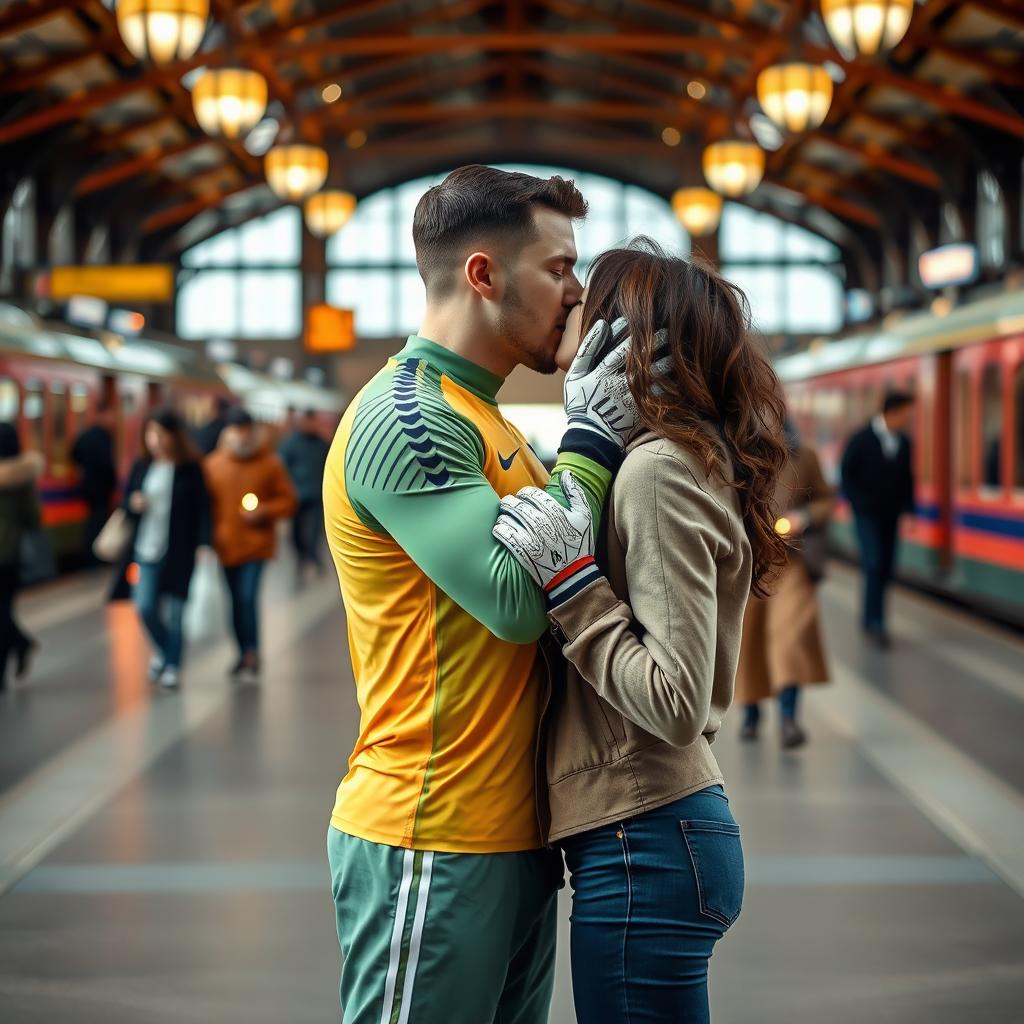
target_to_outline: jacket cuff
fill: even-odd
[[[575,427],[566,430],[557,453],[571,452],[588,458],[613,474],[617,471],[624,458],[624,451],[610,439],[594,430]]]
[[[548,616],[553,625],[556,638],[563,644],[571,643],[596,621],[621,604],[607,579],[599,573],[560,603],[549,608]]]

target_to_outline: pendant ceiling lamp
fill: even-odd
[[[202,40],[209,13],[209,0],[117,0],[116,14],[119,31],[126,46],[137,59],[151,61],[156,64],[165,64],[190,58],[195,54]]]
[[[349,220],[355,211],[357,203],[356,197],[350,193],[339,190],[324,190],[309,197],[306,201],[304,210],[306,224],[311,233],[319,237],[327,237],[339,231]]]
[[[286,144],[272,147],[265,156],[265,171],[268,183],[278,197],[288,202],[300,202],[320,189],[326,180],[328,169],[328,153],[320,147],[302,144]]]
[[[732,199],[752,192],[761,181],[765,170],[765,154],[756,143],[740,140],[728,140],[710,144],[704,151],[702,162],[703,172],[708,184],[717,192]]]
[[[192,100],[197,120],[207,134],[234,139],[244,135],[260,121],[266,109],[268,96],[267,82],[260,73],[244,68],[220,68],[205,71],[195,83],[192,90]]]
[[[716,230],[720,220],[723,204],[722,196],[706,187],[684,188],[675,192],[672,198],[672,207],[682,225],[691,236],[699,237],[711,234]]]
[[[827,114],[833,97],[833,83],[826,70],[821,66],[799,62],[772,65],[759,73],[757,80],[757,96],[762,109],[779,128],[795,133],[811,130],[821,125]]]
[[[839,50],[846,56],[872,56],[881,51],[890,49],[897,45],[906,33],[913,14],[914,0],[821,0],[821,13],[829,34]]]

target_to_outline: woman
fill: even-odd
[[[15,676],[20,679],[27,674],[31,657],[36,645],[19,627],[14,616],[14,604],[19,582],[21,541],[25,531],[37,528],[40,522],[39,505],[34,484],[42,469],[43,460],[36,452],[22,453],[17,430],[12,424],[0,422],[0,690],[5,689],[8,660],[13,653],[15,660]]]
[[[283,463],[271,448],[267,429],[257,424],[246,410],[236,407],[228,413],[216,450],[205,458],[203,465],[211,500],[214,546],[222,564],[231,597],[232,625],[238,646],[238,658],[228,674],[238,682],[255,682],[260,672],[259,590],[264,565],[276,555],[276,520],[294,515],[296,508],[295,493]]]
[[[786,457],[781,432],[783,413],[775,376],[748,333],[744,296],[703,265],[668,256],[650,242],[604,253],[594,264],[583,302],[569,318],[556,361],[567,368],[585,334],[585,344],[615,345],[618,332],[606,326],[621,317],[632,341],[626,359],[627,378],[643,426],[630,443],[613,485],[596,557],[600,573],[579,588],[566,583],[566,569],[548,582],[549,612],[568,664],[565,687],[556,687],[545,725],[550,840],[561,842],[574,889],[571,944],[576,1010],[580,1024],[629,1021],[708,1022],[707,969],[713,947],[740,913],[744,881],[741,840],[711,747],[731,699],[747,593],[761,593],[785,549],[773,528],[775,479]],[[572,507],[552,534],[567,526],[582,495],[569,472],[561,480]],[[502,501],[503,516],[530,512],[515,504],[529,494]],[[519,538],[543,546],[541,535],[528,529]]]
[[[123,504],[135,526],[134,558],[139,570],[132,594],[154,647],[148,674],[150,679],[169,689],[179,686],[183,651],[182,619],[197,552],[208,527],[208,497],[198,456],[182,419],[174,410],[164,409],[150,413],[145,423],[143,437],[145,453],[132,467]]]
[[[782,512],[776,528],[790,543],[788,559],[768,598],[754,598],[747,604],[736,685],[736,702],[745,708],[741,736],[744,741],[757,740],[760,717],[760,701],[774,695],[778,697],[781,720],[781,743],[784,749],[794,749],[806,743],[806,734],[797,719],[800,687],[829,681],[821,632],[816,587],[824,570],[824,534],[834,506],[834,493],[824,479],[815,452],[802,445],[793,425],[787,421],[786,436],[790,456],[777,484],[776,507]]]

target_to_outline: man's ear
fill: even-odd
[[[483,252],[477,251],[469,255],[464,265],[464,274],[470,286],[482,298],[493,301],[498,298],[500,286],[498,267],[492,257]]]

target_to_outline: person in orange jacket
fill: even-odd
[[[213,545],[223,566],[231,597],[232,624],[239,648],[239,658],[229,674],[240,681],[256,679],[260,671],[258,598],[263,566],[276,552],[275,521],[294,515],[297,503],[293,488],[284,465],[272,449],[266,432],[243,408],[231,409],[216,450],[204,460],[203,467],[210,497]]]

